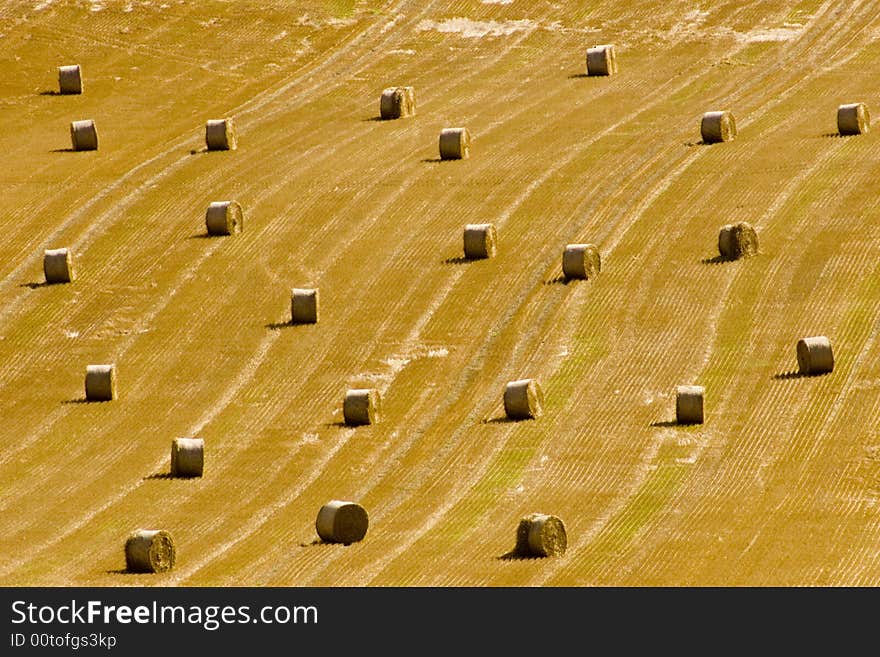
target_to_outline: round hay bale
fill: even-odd
[[[718,246],[720,256],[725,259],[732,260],[756,255],[758,251],[758,241],[755,229],[748,222],[739,222],[735,224],[729,224],[722,227],[719,233]]]
[[[77,151],[98,150],[98,137],[96,127],[93,120],[77,120],[70,123],[70,132],[73,151]]]
[[[543,557],[564,555],[567,545],[567,536],[563,521],[555,516],[538,513],[533,513],[521,519],[517,529],[515,553],[519,556],[527,557],[532,556]]]
[[[870,115],[867,106],[863,103],[852,103],[840,105],[837,112],[837,119],[838,131],[840,135],[855,135],[867,133],[870,125]]]
[[[171,452],[171,461],[170,472],[173,477],[201,477],[203,473],[204,461],[204,440],[200,438],[177,438],[172,441]]]
[[[730,141],[734,139],[737,133],[736,128],[735,119],[732,113],[728,111],[711,111],[704,114],[701,121],[701,134],[703,142],[707,144]]]
[[[383,120],[398,119],[415,115],[415,99],[414,88],[410,86],[404,87],[393,87],[383,90],[380,100],[380,115]]]
[[[704,387],[691,385],[677,386],[676,401],[676,420],[678,424],[701,424],[704,420]]]
[[[206,143],[208,151],[227,150],[235,150],[237,147],[237,134],[232,117],[231,118],[218,119],[208,120],[206,126]]]
[[[330,543],[341,543],[347,545],[362,540],[367,532],[369,522],[366,510],[360,505],[351,501],[332,500],[321,507],[316,520],[316,529],[319,536],[323,541]]]
[[[298,324],[317,323],[319,316],[319,295],[317,289],[309,289],[295,288],[291,290],[291,324]]]
[[[468,159],[471,142],[471,136],[467,128],[463,127],[447,128],[442,129],[439,138],[439,146],[440,158],[443,160],[458,159]]]
[[[205,221],[208,234],[213,236],[220,235],[233,235],[241,232],[243,228],[243,212],[240,204],[235,201],[216,201],[209,204],[206,213]]]
[[[523,379],[506,383],[503,398],[505,413],[509,419],[517,420],[538,418],[543,412],[543,393],[536,379]]]
[[[86,399],[90,401],[109,401],[114,400],[117,396],[117,381],[115,364],[102,364],[98,365],[88,365],[86,369],[85,384],[85,389]]]
[[[497,249],[497,232],[494,224],[488,223],[484,224],[467,224],[464,229],[463,239],[464,245],[464,257],[467,259],[482,259],[495,257]]]
[[[58,67],[59,93],[64,95],[71,94],[83,94],[83,84],[80,65],[66,65]]]
[[[44,251],[44,256],[43,265],[45,280],[46,284],[68,283],[74,280],[74,272],[71,255],[67,248],[61,248],[57,249],[49,249]]]
[[[614,45],[597,45],[587,49],[586,58],[586,71],[588,76],[608,76],[617,73],[617,61]]]
[[[129,572],[142,573],[158,573],[170,571],[174,567],[176,559],[176,552],[174,542],[170,534],[163,530],[154,530],[138,529],[131,534],[126,541],[125,548],[126,567]]]
[[[833,371],[834,363],[832,348],[829,338],[825,336],[815,336],[800,339],[797,343],[796,351],[800,374],[811,375],[829,373]]]
[[[566,279],[587,279],[595,277],[601,270],[601,259],[597,247],[592,244],[586,244],[567,244],[564,249],[562,263],[563,274]]]
[[[344,400],[343,409],[344,423],[350,426],[373,424],[378,422],[381,402],[379,390],[375,389],[351,389],[346,392]]]

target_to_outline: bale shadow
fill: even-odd
[[[90,400],[84,397],[67,400],[62,401],[62,404],[82,404],[101,403],[100,401],[94,400]]]
[[[374,116],[370,117],[361,119],[362,122],[384,122],[387,120],[379,116]]]
[[[282,322],[273,322],[265,324],[264,328],[271,330],[281,330],[286,328],[290,328],[295,326],[299,326],[299,324],[295,324],[290,321],[284,321]]]
[[[666,420],[662,421],[655,421],[650,424],[651,427],[667,427],[680,426],[684,426],[676,420]]]
[[[126,568],[119,569],[113,569],[105,571],[106,574],[115,575],[134,575],[143,574],[145,573],[140,573],[133,571],[131,571]]]
[[[19,284],[19,287],[27,287],[31,289],[38,289],[44,287],[48,287],[54,284],[43,281],[45,282],[31,282],[23,283]]]
[[[843,135],[838,132],[825,132],[827,133],[823,133],[819,136],[822,138],[841,138],[847,136],[851,136],[849,135]]]
[[[203,147],[199,149],[190,149],[189,154],[192,155],[197,155],[207,153],[210,151],[207,147]]]
[[[324,426],[329,427],[342,428],[346,428],[350,426],[344,421],[339,420],[341,421],[338,421],[327,423],[326,422]]]
[[[559,275],[543,282],[544,285],[567,285],[573,282],[578,279],[568,278],[563,275]]]
[[[169,472],[163,472],[161,473],[154,473],[150,475],[143,477],[143,481],[154,480],[166,480],[178,478]]]
[[[598,77],[596,76],[591,76],[585,73],[576,73],[578,74],[573,74],[567,75],[568,79],[580,79],[592,77]]]
[[[456,257],[449,257],[441,261],[445,264],[453,265],[462,264],[470,261],[470,259],[463,256],[458,256]]]
[[[482,424],[503,424],[514,423],[524,421],[534,420],[537,418],[525,418],[521,419],[511,418],[505,415],[487,419],[481,421]]]
[[[812,376],[822,376],[820,375],[813,375],[801,372],[796,370],[774,374],[773,377],[774,380],[785,380],[803,378],[808,378]]]
[[[728,258],[720,255],[715,256],[710,258],[703,258],[699,261],[703,264],[712,265],[729,263],[736,262],[737,259],[732,258]]]
[[[300,547],[306,548],[319,546],[324,547],[339,546],[339,545],[347,547],[353,544],[351,543],[343,543],[327,542],[322,539],[318,538],[309,543],[300,543]]]
[[[448,161],[439,157],[435,158],[425,158],[420,161],[423,163],[440,163]]]
[[[519,553],[516,549],[513,549],[502,555],[496,557],[496,560],[507,561],[538,560],[546,558],[536,555]]]
[[[40,96],[61,96],[66,94],[62,94],[60,91],[54,90],[45,90],[40,92],[39,93]],[[69,94],[72,95],[80,95],[78,94]]]
[[[206,232],[202,233],[199,233],[191,235],[186,239],[211,239],[215,237],[215,236],[210,234]]]
[[[49,152],[54,153],[69,153],[78,152],[78,151],[71,147],[70,147],[65,148],[53,149]]]

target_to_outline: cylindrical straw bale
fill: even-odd
[[[317,323],[319,316],[319,295],[317,289],[309,289],[295,288],[291,290],[291,323],[298,324]]]
[[[687,385],[677,386],[676,403],[676,420],[678,424],[701,424],[704,420],[704,397],[705,389],[701,386]]]
[[[378,389],[351,389],[346,392],[343,407],[344,424],[352,426],[378,423],[380,408],[380,395]]]
[[[74,280],[74,272],[71,255],[67,248],[60,248],[58,249],[49,249],[44,251],[44,256],[43,265],[45,280],[46,284],[67,283]]]
[[[216,201],[209,204],[206,213],[206,224],[208,235],[233,235],[241,232],[243,228],[243,212],[240,204],[235,201]]]
[[[562,263],[563,274],[566,279],[587,279],[595,277],[600,272],[601,264],[601,260],[599,252],[596,246],[592,244],[569,244],[564,248]]]
[[[867,106],[863,103],[852,103],[840,105],[837,112],[837,119],[838,131],[840,135],[856,135],[868,132],[870,124],[870,115]]]
[[[829,373],[833,371],[834,361],[832,349],[829,338],[825,336],[814,336],[800,339],[796,345],[797,359],[800,373],[809,375]]]
[[[497,249],[497,232],[494,224],[488,223],[484,224],[467,224],[464,229],[463,239],[464,245],[464,255],[466,259],[482,259],[494,257]]]
[[[439,146],[440,158],[443,160],[456,159],[468,159],[471,142],[471,136],[468,129],[464,127],[457,127],[455,128],[446,128],[442,129],[439,137]]]
[[[711,111],[704,114],[701,121],[701,135],[704,143],[714,143],[730,141],[734,139],[737,133],[735,119],[732,113],[728,111]]]
[[[398,87],[386,88],[382,93],[380,100],[380,117],[385,120],[403,118],[415,115],[415,96],[413,87],[408,86],[406,87]]]
[[[508,418],[516,420],[538,418],[543,412],[543,392],[536,379],[523,379],[506,383],[503,398],[505,412]]]
[[[235,150],[237,147],[237,135],[233,119],[230,118],[208,120],[206,126],[206,143],[208,151],[221,150]]]
[[[720,256],[725,259],[732,260],[756,255],[758,251],[758,241],[755,229],[748,222],[739,222],[735,224],[724,225],[719,232],[718,245]]]
[[[588,76],[606,76],[615,74],[617,71],[617,61],[614,45],[597,45],[587,49],[586,60],[586,71]]]
[[[85,384],[85,389],[86,399],[90,401],[109,401],[114,400],[117,396],[117,381],[115,364],[102,364],[98,365],[88,365],[86,369]]]
[[[362,540],[367,532],[369,522],[366,510],[360,505],[351,501],[333,500],[321,507],[316,520],[316,529],[319,536],[324,542],[349,544]]]
[[[58,67],[59,90],[60,94],[79,94],[83,93],[83,84],[80,65],[66,65]]]
[[[204,440],[200,438],[177,438],[172,441],[171,452],[171,463],[170,472],[173,477],[202,477],[204,465]]]
[[[131,534],[126,541],[125,548],[126,567],[129,572],[146,573],[159,573],[169,571],[175,566],[176,554],[174,542],[170,534],[163,530],[154,530],[138,529]]]
[[[73,121],[70,125],[70,132],[73,151],[98,150],[98,137],[95,122],[90,120],[81,120]]]
[[[520,556],[538,556],[542,557],[563,555],[567,547],[567,538],[564,523],[559,517],[538,513],[533,513],[521,519],[517,529],[515,553]]]

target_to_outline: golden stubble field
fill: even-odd
[[[672,2],[380,1],[10,0],[0,5],[0,410],[0,584],[10,586],[352,586],[877,585],[880,581],[880,436],[880,276],[877,134],[836,137],[837,105],[862,101],[880,113],[880,13],[875,2]],[[549,559],[508,559],[519,519],[530,512],[554,513],[567,524],[568,551]],[[166,575],[125,574],[124,538],[137,527],[166,528],[177,542],[177,566]],[[367,538],[349,546],[317,543],[316,512],[329,499],[356,499],[371,514]],[[535,421],[505,422],[501,400],[507,380],[536,377],[547,396],[545,414]],[[342,424],[342,398],[349,387],[379,387],[384,399],[380,423],[355,429]],[[195,480],[168,479],[169,445],[181,435],[205,438],[205,476]],[[759,231],[760,253],[743,261],[716,262],[718,229],[743,219]],[[837,362],[829,375],[798,378],[794,344],[807,335],[829,335]],[[592,280],[560,283],[562,248],[573,241],[597,244],[603,272]],[[86,364],[116,362],[120,397],[110,403],[81,403]],[[234,198],[245,208],[245,231],[232,237],[205,237],[204,208]],[[462,261],[462,226],[486,221],[498,227],[498,255],[484,261]],[[706,387],[706,422],[693,427],[674,424],[674,388],[681,383]],[[398,84],[416,88],[417,115],[396,121],[377,121],[381,89]],[[322,318],[313,326],[286,326],[291,287],[319,287]],[[733,111],[740,131],[734,142],[701,145],[699,117],[716,108]],[[44,249],[70,247],[78,275],[70,285],[41,286]],[[467,126],[475,140],[468,160],[438,162],[437,134],[450,126]],[[205,121],[233,116],[240,136],[237,151],[204,152]],[[616,44],[620,69],[615,77],[585,77],[584,50],[602,42]],[[101,142],[97,152],[70,152],[69,123],[94,118]],[[80,63],[86,83],[83,96],[57,96],[57,66]]]

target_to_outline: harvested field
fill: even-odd
[[[103,2],[8,0],[0,5],[0,124],[0,184],[4,202],[0,270],[0,586],[303,586],[880,585],[880,438],[880,243],[876,239],[880,130],[839,138],[836,108],[854,100],[878,106],[880,21],[876,3],[847,0],[716,2],[694,15],[691,2],[362,0],[346,4],[296,0]],[[136,526],[166,530],[185,554],[163,575],[119,573],[122,543]],[[537,510],[565,519],[565,554],[549,559],[506,559],[518,520]],[[316,513],[329,500],[355,500],[369,511],[369,534],[351,546],[314,547]],[[498,393],[520,372],[541,381],[544,411],[538,421],[507,422]],[[209,476],[192,480],[164,477],[174,436],[200,436],[210,448]],[[719,227],[744,217],[760,235],[760,255],[745,262],[722,262],[714,245]],[[565,244],[595,244],[603,271],[587,284],[564,284],[559,259]],[[835,369],[821,376],[798,376],[794,343],[799,337],[832,337]],[[79,403],[87,363],[115,363],[123,379],[113,403]],[[343,423],[341,392],[354,387],[381,391],[382,421],[354,428]],[[234,238],[207,238],[203,212],[216,199],[237,199],[249,222]],[[293,284],[319,285],[326,297],[315,326],[292,326],[283,298]],[[711,395],[704,424],[672,423],[676,384],[698,381]],[[377,121],[377,92],[398,83],[418,90],[418,112],[404,120]],[[503,242],[489,260],[462,262],[462,225],[494,223]],[[716,147],[699,144],[699,117],[715,107],[736,113],[737,139]],[[82,263],[73,285],[44,285],[43,253],[63,245]],[[467,161],[440,161],[437,134],[447,126],[467,126],[478,146]],[[621,65],[611,77],[585,75],[585,46],[615,43]],[[238,148],[207,153],[206,120],[234,116]],[[86,117],[100,129],[100,150],[72,153],[67,126]],[[87,75],[85,94],[59,94],[58,65],[77,62]]]

